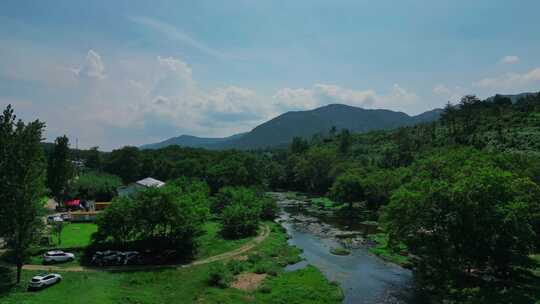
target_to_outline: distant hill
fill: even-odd
[[[416,116],[410,116],[405,113],[379,109],[366,109],[340,104],[333,104],[307,111],[294,111],[285,113],[266,122],[256,127],[252,131],[225,138],[200,138],[192,136],[183,135],[179,137],[169,139],[159,143],[144,146],[141,148],[152,149],[159,148],[174,144],[193,147],[202,147],[210,149],[257,149],[287,145],[296,136],[307,138],[320,133],[326,133],[334,126],[338,129],[348,129],[353,132],[365,132],[380,129],[388,129],[420,123],[433,121],[438,119],[442,110],[438,109],[426,112]]]
[[[247,133],[240,133],[232,136],[221,138],[209,138],[199,137],[188,135],[183,135],[176,137],[174,137],[158,143],[143,145],[140,149],[157,149],[172,145],[177,145],[187,147],[192,147],[196,148],[201,147],[205,148],[214,145],[230,141],[233,141],[241,137]]]
[[[526,93],[514,94],[498,94],[498,96],[500,96],[510,98],[510,100],[513,102],[511,103],[515,103],[519,100],[523,98],[536,95],[538,93],[524,92]],[[495,96],[494,96],[487,98],[487,100],[491,100],[497,96],[496,94]]]

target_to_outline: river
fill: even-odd
[[[292,271],[304,267],[309,263],[320,269],[330,281],[339,282],[345,295],[344,303],[364,304],[381,303],[404,303],[408,304],[425,303],[421,296],[413,290],[413,275],[411,271],[391,263],[386,262],[370,253],[366,245],[360,244],[349,246],[351,254],[347,256],[334,255],[330,253],[330,248],[342,247],[343,241],[343,235],[350,236],[358,236],[358,239],[363,239],[362,235],[372,232],[369,227],[365,227],[357,223],[338,218],[332,214],[324,213],[312,213],[305,202],[287,199],[283,193],[272,193],[277,200],[281,210],[279,220],[290,236],[289,243],[302,249],[305,260],[297,264],[288,266],[287,270]]]

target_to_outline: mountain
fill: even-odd
[[[209,138],[199,137],[188,135],[183,135],[165,140],[164,141],[152,144],[147,144],[140,147],[142,149],[157,149],[172,145],[177,145],[187,147],[191,147],[200,148],[198,147],[207,148],[210,146],[235,140],[241,138],[245,133],[240,133],[228,137],[220,138]]]
[[[334,126],[338,129],[348,129],[353,132],[364,132],[381,129],[389,129],[437,120],[442,110],[438,109],[426,112],[416,116],[410,116],[402,112],[379,109],[366,109],[340,104],[333,104],[307,111],[291,111],[274,118],[256,127],[252,131],[225,138],[201,138],[184,135],[155,144],[146,145],[141,148],[154,149],[173,144],[194,147],[202,147],[210,149],[256,149],[287,145],[296,136],[307,138],[319,133],[326,133]]]
[[[498,96],[500,96],[510,98],[510,100],[513,102],[511,103],[515,103],[519,100],[530,96],[534,96],[538,93],[524,92],[526,93],[512,94],[498,94]],[[491,100],[497,96],[496,94],[495,96],[494,96],[487,98],[487,100]]]

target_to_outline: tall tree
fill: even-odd
[[[339,152],[343,155],[347,155],[349,152],[352,144],[352,140],[350,132],[348,129],[342,129],[339,135]]]
[[[136,180],[141,177],[141,153],[137,147],[131,147],[127,146],[117,150],[113,150],[109,157],[105,167],[105,170],[110,173],[120,176],[125,183],[137,181]]]
[[[53,151],[48,160],[47,177],[47,185],[55,198],[59,203],[63,203],[67,196],[68,184],[72,177],[74,172],[73,167],[70,161],[69,139],[65,136],[59,137],[55,140],[55,145]]]
[[[92,147],[88,152],[85,164],[86,167],[92,169],[99,171],[102,169],[102,158],[97,146],[96,147]]]
[[[17,267],[17,283],[20,282],[21,271],[24,261],[28,257],[30,245],[38,238],[40,230],[43,224],[39,216],[42,209],[40,198],[45,193],[44,178],[44,158],[41,143],[44,124],[36,120],[25,125],[21,120],[17,121],[10,104],[0,116],[0,235],[6,239],[9,247],[13,252],[14,261]]]

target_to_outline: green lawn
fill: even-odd
[[[204,226],[205,234],[198,238],[199,243],[199,247],[195,258],[200,259],[220,254],[229,251],[233,250],[241,246],[254,238],[250,237],[237,240],[227,240],[223,238],[220,234],[220,224],[215,221],[208,221]]]
[[[330,284],[316,268],[312,267],[293,272],[283,273],[283,266],[300,260],[299,250],[288,245],[286,235],[281,227],[273,223],[268,223],[272,229],[270,236],[250,252],[248,261],[244,261],[247,271],[267,271],[270,275],[263,284],[264,287],[252,292],[247,292],[229,288],[223,289],[209,286],[208,282],[209,270],[212,265],[203,265],[179,270],[171,269],[122,273],[93,272],[89,273],[61,273],[65,279],[59,284],[38,292],[27,292],[24,284],[18,287],[7,287],[1,282],[14,277],[13,273],[0,273],[0,304],[33,304],[44,303],[67,304],[75,303],[88,304],[132,304],[169,303],[336,303],[341,303],[341,290],[336,285]],[[24,283],[37,272],[23,271]]]
[[[92,234],[97,231],[97,225],[92,223],[68,223],[70,224],[65,224],[61,234],[61,241],[59,245],[57,235],[53,234],[52,240],[54,248],[64,248],[83,247],[87,246],[90,242]]]

